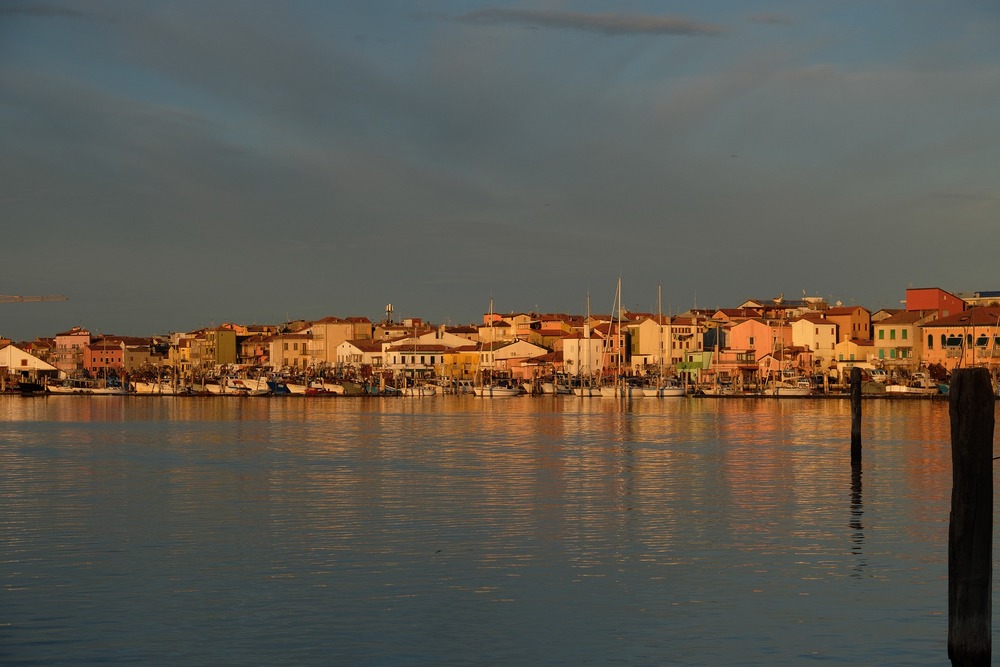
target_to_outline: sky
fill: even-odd
[[[665,313],[738,305],[751,298],[816,296],[869,308],[900,307],[907,287],[939,287],[954,293],[1000,289],[1000,5],[992,1],[791,1],[554,0],[545,2],[268,0],[0,0],[0,295],[67,295],[62,302],[0,303],[0,335],[24,341],[83,325],[93,332],[142,336],[234,322],[272,323],[329,316],[382,318],[388,303],[396,315],[452,324],[479,322],[493,300],[496,312],[585,312],[611,312],[619,276],[625,308],[655,313],[659,287]]]

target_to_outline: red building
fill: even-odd
[[[965,301],[956,296],[938,288],[908,288],[906,292],[906,311],[936,311],[938,319],[965,311],[967,305]]]

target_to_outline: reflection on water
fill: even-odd
[[[850,407],[848,401],[529,399],[486,400],[469,397],[340,400],[154,397],[2,397],[5,432],[0,443],[0,481],[6,502],[0,531],[7,624],[0,632],[5,658],[26,662],[283,663],[604,664],[797,664],[812,658],[840,664],[942,664],[946,658],[947,518],[951,491],[947,403],[931,401],[874,401],[863,404],[863,469],[850,461]]]

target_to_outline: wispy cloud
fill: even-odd
[[[748,17],[748,20],[753,23],[772,25],[793,25],[794,22],[791,17],[782,14],[768,13],[760,13]]]
[[[693,21],[685,18],[632,14],[589,13],[554,11],[487,8],[462,15],[457,19],[463,22],[483,24],[507,24],[538,28],[567,29],[602,33],[608,35],[637,35],[642,34],[700,36],[715,36],[727,31],[721,26]]]

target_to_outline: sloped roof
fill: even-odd
[[[923,324],[923,328],[934,327],[977,326],[996,326],[1000,332],[1000,308],[994,307],[981,307],[973,308]]]

